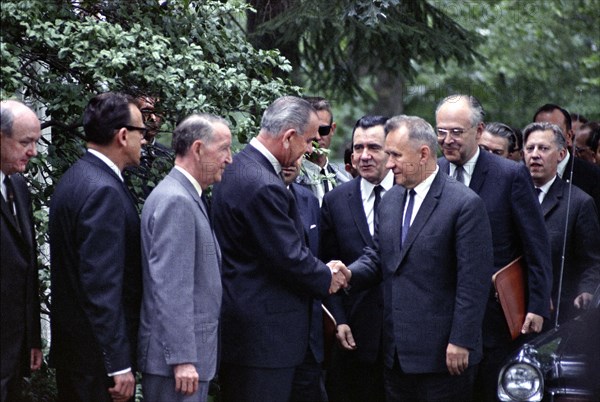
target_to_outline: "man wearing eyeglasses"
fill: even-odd
[[[329,163],[328,154],[333,135],[335,134],[336,124],[333,119],[330,103],[325,99],[321,97],[304,97],[316,110],[319,120],[318,135],[316,139],[318,146],[302,163],[302,173],[297,179],[298,183],[310,189],[317,197],[321,205],[324,194],[340,184],[351,180],[352,178],[348,173]]]
[[[88,149],[85,155],[65,172],[52,197],[49,220],[52,306],[51,332],[52,340],[50,355],[51,364],[55,366],[59,401],[124,401],[130,399],[135,393],[134,366],[141,293],[140,220],[133,200],[123,180],[122,172],[125,167],[139,165],[141,148],[146,132],[141,113],[131,96],[109,92],[98,95],[90,100],[84,112],[83,123]]]
[[[527,270],[527,312],[521,334],[531,334],[541,332],[544,320],[550,318],[550,295],[552,283],[552,267],[549,241],[539,203],[534,192],[534,186],[525,164],[517,164],[487,152],[481,152],[478,143],[485,126],[483,121],[485,113],[482,106],[473,95],[453,95],[445,98],[437,105],[436,118],[438,140],[444,155],[437,161],[441,169],[476,192],[484,201],[492,229],[495,271],[501,269],[519,256],[523,256]],[[499,367],[506,355],[522,341],[522,336],[512,341],[501,307],[496,298],[490,278],[490,289],[483,325],[483,356],[476,385],[476,400],[496,401],[495,391]]]

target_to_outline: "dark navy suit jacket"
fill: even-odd
[[[600,226],[594,201],[590,196],[575,186],[572,187],[569,209],[567,214],[567,209],[569,186],[564,181],[557,177],[541,204],[552,247],[553,279],[552,299],[555,306],[557,305],[561,261],[566,228],[566,242],[561,302],[559,313],[561,322],[576,314],[573,304],[574,298],[583,291],[593,293],[599,282],[589,283],[583,277],[584,272],[588,269],[600,270]],[[568,226],[564,225],[568,222]]]
[[[135,357],[141,300],[141,271],[140,220],[132,197],[125,185],[113,171],[100,159],[88,152],[63,175],[52,197],[49,225],[51,256],[52,305],[51,318],[51,363],[55,367],[96,376],[119,371],[130,367],[135,370]]]
[[[1,346],[0,351],[2,380],[22,369],[29,371],[30,348],[41,348],[40,325],[40,308],[38,290],[36,243],[33,225],[31,203],[28,189],[24,179],[20,174],[12,174],[11,179],[15,193],[16,207],[18,211],[20,232],[17,227],[13,214],[4,198],[0,195],[0,223],[1,271],[0,282],[1,288],[0,307]]]
[[[351,291],[358,290],[382,280],[384,292],[384,363],[391,369],[397,356],[402,371],[406,373],[447,373],[446,350],[448,342],[469,349],[469,365],[478,364],[482,355],[481,327],[490,280],[493,270],[492,241],[490,227],[482,200],[474,193],[439,170],[409,229],[406,239],[401,243],[401,232],[406,189],[396,185],[382,198],[378,211],[379,223],[374,235],[374,248],[366,248],[366,253],[349,267],[352,272]]]
[[[348,182],[342,184],[326,194],[323,201],[321,212],[321,243],[320,256],[323,261],[340,260],[348,266],[361,256],[365,247],[373,245],[373,239],[370,233],[363,205],[360,184],[362,179],[358,177]],[[381,342],[381,333],[383,317],[383,296],[381,286],[377,285],[361,292],[352,292],[347,295],[343,292],[339,292],[327,300],[327,306],[331,309],[337,324],[349,324],[358,348],[353,352],[359,360],[369,363],[374,363],[378,356]]]
[[[291,183],[289,188],[294,195],[304,229],[307,243],[313,255],[318,255],[319,247],[319,231],[320,209],[317,197],[308,189],[296,183]],[[310,325],[310,333],[309,346],[317,363],[322,363],[324,359],[323,317],[323,313],[320,300],[313,300],[312,314]]]
[[[552,273],[549,242],[540,206],[536,196],[529,171],[525,166],[487,152],[481,151],[473,172],[469,187],[483,199],[491,226],[494,250],[494,265],[496,270],[500,269],[522,254],[528,269],[527,311],[537,314],[546,318],[550,318],[550,295],[552,283]],[[510,334],[500,306],[495,297],[495,293],[490,280],[490,289],[483,329],[484,345],[491,347],[510,342]],[[443,157],[438,160],[441,171],[449,173],[449,162]]]
[[[233,158],[233,163],[226,168],[221,182],[215,185],[212,206],[213,219],[215,230],[223,255],[222,358],[224,362],[245,366],[269,368],[293,367],[302,364],[308,349],[309,327],[313,299],[321,299],[327,296],[331,280],[331,270],[313,255],[305,243],[304,231],[294,196],[290,192],[265,156],[249,144]]]

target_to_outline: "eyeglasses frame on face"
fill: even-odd
[[[436,128],[436,132],[438,139],[444,139],[449,135],[450,135],[452,139],[456,140],[461,138],[463,134],[473,128],[473,126],[470,127],[465,129],[459,128],[453,128],[449,129],[441,128]]]
[[[139,127],[127,125],[123,126],[125,128],[129,131],[139,131],[141,134],[142,138],[146,138],[145,137],[150,130],[146,127]]]
[[[332,125],[330,124],[331,125],[323,126],[319,126],[318,129],[319,136],[324,137],[322,136],[327,136],[331,133]]]

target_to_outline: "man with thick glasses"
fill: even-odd
[[[444,154],[438,161],[441,169],[476,192],[484,201],[492,229],[495,271],[501,269],[519,256],[523,256],[527,272],[526,317],[522,327],[522,334],[540,333],[545,319],[550,319],[550,295],[552,283],[552,270],[549,241],[540,206],[534,192],[533,182],[525,165],[515,163],[487,152],[481,152],[478,143],[485,126],[483,119],[485,114],[482,106],[473,95],[453,95],[445,98],[437,105],[436,120],[438,140]],[[476,400],[494,401],[499,367],[506,356],[525,339],[522,335],[513,342],[499,302],[497,301],[490,277],[490,288],[483,325],[483,357],[476,382]]]
[[[50,360],[56,372],[59,401],[126,401],[135,393],[135,356],[141,297],[140,220],[132,197],[123,181],[122,172],[125,167],[139,165],[141,149],[147,129],[143,123],[142,116],[132,97],[119,93],[109,92],[98,95],[90,100],[84,112],[83,123],[88,149],[85,155],[64,173],[52,197],[49,222],[51,261],[51,283],[52,303]]]
[[[329,162],[328,153],[332,139],[336,129],[336,124],[333,120],[333,116],[330,104],[327,100],[321,97],[306,97],[305,99],[316,109],[319,120],[318,135],[316,139],[318,146],[302,163],[302,174],[298,177],[297,182],[313,191],[321,205],[324,194],[340,184],[348,181],[352,178],[348,173]]]

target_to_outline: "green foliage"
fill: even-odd
[[[150,94],[160,98],[160,111],[163,117],[162,135],[171,131],[180,119],[194,112],[215,113],[229,120],[238,146],[256,134],[263,109],[279,96],[299,93],[299,88],[291,86],[284,77],[292,68],[277,50],[258,50],[248,43],[237,21],[243,17],[247,6],[242,2],[172,0],[160,2],[155,0],[80,0],[3,0],[1,10],[0,55],[0,97],[4,99],[17,97],[33,106],[41,117],[45,135],[40,142],[41,152],[29,163],[28,174],[32,189],[35,220],[38,236],[42,305],[44,314],[51,308],[49,294],[49,264],[47,244],[48,207],[55,185],[65,170],[84,153],[84,136],[81,125],[82,112],[89,99],[95,95],[108,90]],[[134,180],[134,190],[139,192],[143,184],[154,186],[172,166],[172,160],[149,168],[147,184]]]
[[[253,34],[258,36],[263,35],[273,39],[273,43],[262,43],[275,47],[296,47],[301,65],[297,66],[302,73],[302,84],[316,93],[330,99],[351,100],[357,95],[364,99],[373,98],[369,88],[373,81],[373,76],[388,75],[400,78],[414,76],[417,71],[414,65],[428,61],[441,68],[449,60],[455,60],[462,64],[470,64],[477,57],[473,46],[478,38],[477,34],[466,30],[445,14],[435,3],[422,0],[403,1],[397,0],[334,0],[330,1],[312,0],[290,1],[290,8],[266,22]]]
[[[592,119],[600,119],[598,107],[600,100],[600,29],[598,23],[600,11],[597,0],[585,0],[569,1],[564,0],[530,1],[500,0],[492,3],[441,1],[437,5],[462,25],[477,30],[485,40],[475,49],[484,57],[468,69],[451,62],[443,72],[428,64],[421,65],[419,74],[410,87],[406,99],[406,109],[411,113],[422,115],[434,122],[434,105],[443,97],[454,92],[473,94],[481,100],[487,112],[486,121],[501,121],[519,127],[529,123],[536,109],[546,103],[556,103]]]

